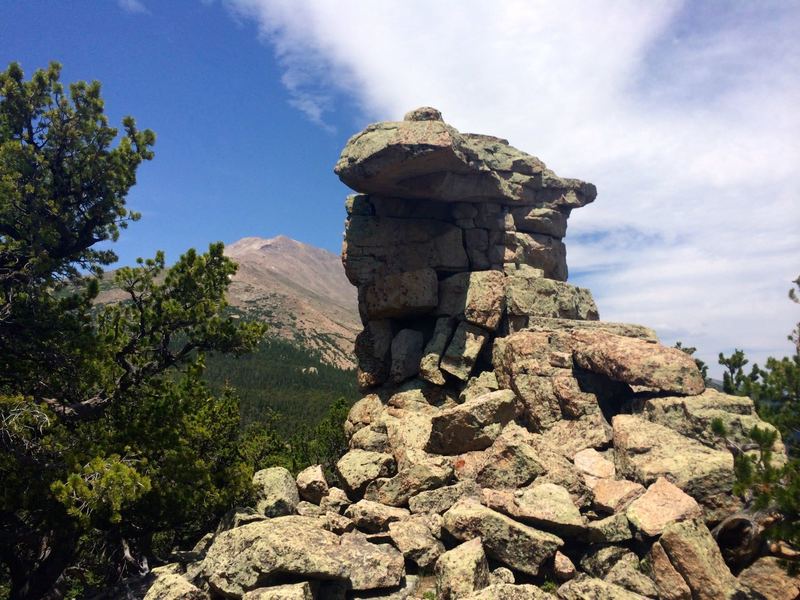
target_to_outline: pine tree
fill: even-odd
[[[67,93],[59,81],[60,67],[56,63],[25,80],[21,68],[13,63],[0,77],[0,482],[0,590],[5,576],[13,599],[56,598],[100,588],[164,558],[172,545],[196,538],[224,510],[249,494],[252,466],[239,450],[239,406],[230,389],[213,395],[202,379],[206,351],[240,354],[250,351],[264,335],[264,325],[231,318],[226,311],[225,293],[236,266],[224,256],[222,244],[212,244],[204,254],[189,250],[169,269],[163,255],[117,270],[113,281],[126,294],[123,302],[103,307],[95,306],[101,270],[117,257],[97,244],[116,240],[121,230],[139,217],[124,206],[139,164],[153,158],[154,133],[138,129],[130,116],[123,120],[123,134],[108,125],[98,83],[74,83]]]

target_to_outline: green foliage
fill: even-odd
[[[750,362],[746,359],[743,350],[735,349],[732,355],[726,358],[723,353],[719,352],[718,363],[727,369],[723,374],[723,392],[730,394],[734,394],[742,392],[748,379],[744,372],[744,366]]]
[[[795,353],[800,356],[800,321],[793,329],[787,337],[788,340],[794,344],[796,350]],[[794,287],[789,289],[788,296],[794,303],[800,304],[800,276],[793,281]]]
[[[203,377],[205,352],[240,355],[252,350],[264,335],[265,325],[235,318],[228,312],[225,295],[235,265],[223,255],[223,244],[212,244],[206,254],[188,251],[168,270],[163,254],[117,271],[114,282],[127,296],[123,302],[98,308],[92,304],[99,288],[97,279],[78,277],[80,272],[97,273],[116,258],[111,250],[96,250],[97,243],[116,240],[121,229],[138,216],[125,209],[125,198],[140,162],[152,158],[153,133],[137,130],[132,119],[125,118],[123,136],[107,124],[98,84],[73,83],[67,96],[58,80],[59,68],[55,63],[26,82],[17,64],[0,74],[0,482],[0,561],[10,580],[11,599],[86,593],[139,568],[145,558],[158,562],[157,549],[194,539],[234,503],[248,500],[254,463],[238,449],[242,437],[238,398],[230,389],[211,390]]]
[[[749,375],[745,377],[743,369],[748,362],[742,350],[736,350],[730,358],[720,354],[720,363],[728,369],[725,375],[725,392],[751,396],[761,417],[777,427],[778,431],[755,427],[748,434],[756,449],[736,455],[734,468],[736,478],[734,492],[743,497],[749,509],[775,511],[781,518],[766,531],[769,540],[778,540],[795,548],[800,547],[800,461],[798,447],[800,432],[800,346],[796,344],[796,353],[792,356],[779,359],[771,357],[767,359],[765,368],[754,365]],[[774,451],[779,431],[788,451],[788,460],[775,460]],[[720,419],[711,424],[715,435],[726,436],[725,428]],[[793,288],[789,293],[789,298],[798,303],[797,294]],[[800,328],[799,324],[788,337],[793,341]],[[790,571],[797,571],[798,564],[789,564]],[[800,288],[800,277],[794,283]]]
[[[124,134],[112,149],[118,130],[108,126],[98,82],[71,84],[68,95],[59,81],[60,65],[52,62],[47,70],[39,70],[26,82],[19,64],[13,63],[0,76],[0,233],[4,237],[0,265],[4,293],[23,284],[51,282],[53,278],[75,275],[79,267],[93,269],[117,259],[112,251],[93,249],[97,242],[117,239],[119,230],[139,216],[126,210],[124,199],[135,180],[136,169],[142,161],[151,159],[155,136],[151,130],[138,131],[131,116],[123,120]]]
[[[556,593],[558,586],[556,582],[550,579],[546,579],[540,587],[541,590],[548,593]]]
[[[727,435],[727,431],[725,425],[723,421],[720,417],[714,417],[711,422],[711,429],[714,434],[720,437],[723,437]]]
[[[729,358],[720,353],[719,362],[728,369],[725,374],[724,389],[728,393],[748,396],[752,398],[761,417],[777,427],[791,455],[797,457],[800,453],[800,346],[796,346],[794,355],[782,358],[768,357],[764,367],[754,364],[749,375],[744,375],[744,366],[749,363],[742,350],[736,350]],[[796,303],[800,302],[796,291],[793,287],[789,292],[789,297]],[[796,333],[800,330],[800,322],[787,338],[794,342]],[[800,276],[793,283],[800,290]]]
[[[137,471],[132,462],[114,454],[107,458],[96,456],[80,469],[68,474],[66,481],[55,481],[50,487],[56,499],[67,507],[68,514],[79,519],[84,526],[88,525],[90,517],[98,510],[107,511],[103,519],[115,524],[122,520],[121,508],[132,505],[151,489],[150,479]]]
[[[275,414],[268,420],[248,425],[241,434],[239,444],[239,452],[255,470],[276,466],[283,466],[295,474],[310,465],[319,464],[323,466],[329,481],[336,482],[337,478],[332,465],[349,449],[343,426],[352,402],[342,397],[333,402],[319,422],[313,425],[299,422],[294,433],[288,436],[279,433],[274,427]]]
[[[336,399],[341,398],[354,401],[359,398],[354,371],[336,368],[323,362],[319,356],[305,348],[276,337],[268,337],[252,353],[239,357],[213,353],[208,355],[205,376],[214,390],[221,390],[227,385],[236,389],[240,398],[243,427],[267,422],[283,436],[288,438],[295,432],[298,425],[305,425],[312,428],[324,417]]]
[[[708,381],[708,367],[705,362],[698,358],[694,358],[695,363],[702,376],[704,381]],[[697,349],[696,347],[684,347],[681,341],[677,341],[674,347],[681,350],[688,355],[693,356]]]
[[[326,474],[334,480],[333,465],[348,449],[348,442],[344,434],[343,424],[346,418],[352,403],[344,398],[339,398],[330,408],[326,416],[313,428],[304,425],[291,437],[289,443],[292,463],[289,468],[294,471],[298,471],[312,464],[321,464],[326,470]]]
[[[756,451],[739,455],[735,462],[736,482],[734,488],[734,492],[743,496],[752,510],[769,510],[777,512],[782,518],[768,528],[767,537],[772,540],[779,540],[796,548],[800,546],[800,461],[792,459],[782,465],[775,465],[772,449],[777,438],[777,432],[755,427],[750,433],[750,437],[758,447]],[[789,565],[792,571],[796,570],[797,565]]]
[[[755,377],[751,379],[743,389],[742,393],[750,396],[754,401],[761,417],[775,425],[779,430],[792,456],[800,456],[800,385],[800,353],[793,356],[779,359],[771,357],[767,359],[764,368],[754,367]]]

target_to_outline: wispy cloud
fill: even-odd
[[[131,14],[148,14],[151,12],[149,10],[141,0],[117,0],[118,6],[123,10]]]
[[[593,181],[600,191],[596,203],[573,213],[567,242],[576,283],[591,286],[604,319],[635,321],[654,326],[668,343],[680,339],[701,349],[703,358],[715,364],[716,352],[743,346],[757,360],[791,350],[784,337],[800,316],[785,294],[800,270],[800,51],[800,6],[792,3],[564,2],[442,0],[433,4],[419,0],[364,2],[349,0],[227,0],[239,16],[255,20],[284,70],[284,83],[296,107],[321,124],[336,107],[334,100],[341,93],[362,108],[363,120],[395,119],[414,106],[429,104],[442,110],[447,120],[461,130],[495,134],[544,159],[557,173]]]

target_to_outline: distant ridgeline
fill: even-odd
[[[353,352],[354,339],[361,327],[355,292],[347,279],[339,256],[283,236],[269,238],[247,237],[227,246],[224,253],[239,265],[228,292],[229,311],[245,319],[261,320],[269,325],[268,339],[252,354],[238,358],[230,356],[208,356],[206,378],[216,392],[227,384],[236,389],[240,402],[243,428],[252,423],[272,420],[279,433],[288,435],[301,425],[315,426],[336,400],[343,397],[353,403],[358,397],[354,373],[355,358]],[[111,270],[100,282],[99,304],[124,301],[127,295],[113,283],[114,274]]]
[[[228,309],[242,316],[266,321],[271,327],[268,336],[253,353],[239,357],[213,354],[207,356],[205,377],[214,392],[219,392],[227,385],[234,388],[240,401],[240,409],[243,429],[252,423],[272,421],[278,433],[285,435],[290,434],[302,425],[313,427],[324,417],[333,403],[341,397],[353,403],[359,397],[354,370],[337,366],[323,355],[324,349],[343,345],[340,340],[325,340],[326,333],[315,331],[304,331],[299,328],[291,330],[284,325],[274,325],[268,314],[232,308]],[[113,275],[112,271],[103,278],[99,301],[103,303],[124,301],[124,294],[109,281]],[[284,320],[291,321],[293,314],[281,313]],[[339,358],[338,363],[346,365],[348,361]],[[340,352],[335,356],[348,358]]]
[[[299,425],[314,425],[323,417],[333,402],[342,397],[352,401],[358,398],[358,393],[353,370],[344,370],[329,365],[322,361],[319,354],[302,346],[274,337],[268,337],[254,353],[239,358],[217,355],[207,357],[206,377],[214,390],[219,391],[226,383],[236,389],[240,402],[243,426],[268,419],[274,410],[277,418],[275,424],[279,432],[286,434]]]

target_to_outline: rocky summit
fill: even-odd
[[[713,532],[742,506],[732,489],[737,441],[714,435],[711,421],[721,420],[735,437],[761,423],[750,400],[709,390],[690,355],[662,345],[647,326],[602,322],[590,291],[567,284],[565,237],[569,213],[596,199],[594,185],[556,176],[543,162],[494,137],[461,133],[445,123],[437,109],[423,108],[410,112],[403,121],[374,124],[348,141],[335,171],[356,193],[346,201],[347,219],[342,259],[348,279],[357,287],[363,329],[354,344],[363,398],[353,406],[344,428],[351,447],[330,473],[315,465],[294,477],[279,467],[256,473],[256,507],[231,514],[180,563],[159,570],[147,598],[460,599],[672,599],[797,598],[798,585],[767,559],[755,559],[731,572]]]

